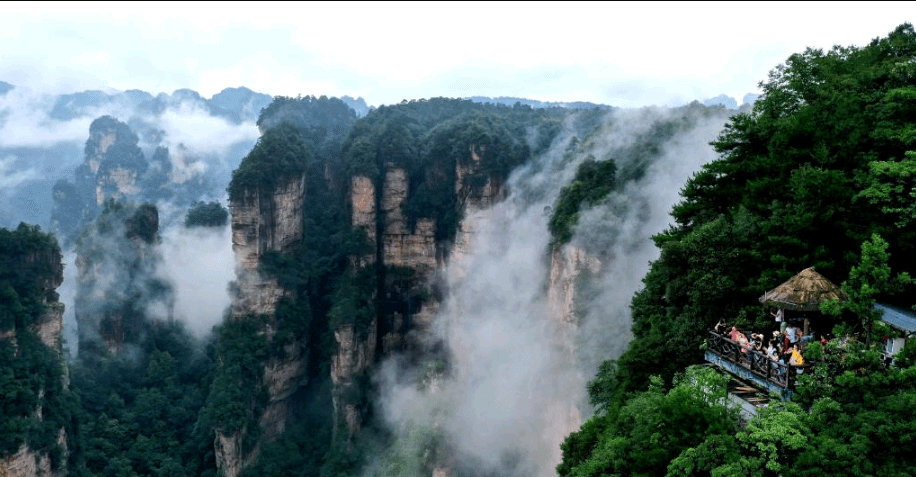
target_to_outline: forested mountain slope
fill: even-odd
[[[867,305],[841,316],[850,331],[871,332],[870,300],[878,299],[907,307],[914,306],[914,288],[893,296],[895,277],[902,272],[898,285],[916,272],[916,175],[916,134],[916,33],[909,23],[863,47],[836,47],[827,52],[812,49],[793,55],[772,71],[753,110],[734,116],[713,144],[720,156],[689,179],[682,191],[682,200],[672,210],[676,224],[653,238],[662,251],[632,302],[634,339],[619,360],[605,363],[589,390],[599,413],[566,440],[560,475],[779,475],[909,475],[915,471],[905,449],[912,448],[916,385],[912,343],[886,370],[876,349],[866,344],[811,346],[809,358],[819,364],[799,380],[796,404],[775,405],[740,429],[716,396],[724,396],[724,384],[696,369],[677,379],[688,365],[700,363],[705,332],[721,318],[752,330],[772,326],[756,298],[810,265]]]

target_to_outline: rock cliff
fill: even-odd
[[[551,318],[559,324],[559,328],[564,335],[563,343],[568,343],[571,359],[574,354],[574,337],[580,317],[576,307],[581,305],[581,295],[587,286],[589,277],[597,275],[601,270],[601,261],[595,257],[589,256],[583,249],[570,245],[558,247],[551,253],[549,283],[547,293],[549,311]]]
[[[280,183],[270,194],[255,190],[247,191],[240,200],[230,203],[233,249],[236,259],[237,279],[237,290],[233,302],[233,317],[240,318],[250,315],[273,315],[279,299],[292,293],[279,286],[276,278],[264,276],[259,269],[260,259],[268,252],[290,253],[302,238],[302,210],[305,191],[305,176]]]
[[[63,267],[60,252],[52,247],[44,247],[44,249],[13,257],[3,257],[0,252],[0,259],[23,276],[34,277],[42,303],[42,310],[27,327],[28,331],[37,336],[42,344],[51,349],[63,370],[62,337],[64,305],[59,302],[56,290],[63,282]],[[22,444],[15,453],[4,458],[0,458],[0,476],[9,477],[40,477],[61,476],[66,474],[67,438],[65,430],[62,426],[57,433],[56,444],[61,451],[58,465],[52,465],[52,458],[47,450],[31,448],[28,444]],[[13,359],[29,359],[19,348],[20,331],[14,327],[6,330],[0,330],[0,340],[8,340],[16,350]],[[30,419],[42,421],[46,383],[37,389],[38,403]],[[60,382],[54,385],[66,390],[67,385],[66,373],[62,373]],[[1,370],[6,363],[0,363]]]
[[[411,217],[406,213],[412,190],[408,170],[394,163],[384,163],[377,178],[356,174],[346,179],[349,189],[346,195],[349,226],[362,232],[367,244],[366,251],[349,258],[350,274],[372,273],[372,291],[365,299],[373,304],[373,316],[369,323],[358,324],[345,320],[332,326],[334,346],[330,359],[335,438],[343,449],[350,449],[365,425],[364,389],[371,383],[373,368],[380,358],[399,352],[423,360],[440,347],[433,323],[440,306],[436,285],[437,277],[452,254],[466,253],[477,221],[486,219],[489,208],[503,197],[501,180],[488,175],[484,166],[485,148],[470,145],[466,150],[468,157],[455,166],[455,183],[443,185],[453,192],[458,215],[463,218],[458,224],[457,235],[444,240],[437,236],[437,220],[433,217]],[[294,291],[286,289],[274,278],[260,272],[260,264],[267,253],[295,254],[303,233],[303,209],[308,201],[305,178],[301,177],[279,183],[269,194],[249,189],[231,204],[233,243],[238,273],[232,309],[232,319],[241,320],[253,316],[268,316],[267,327],[260,332],[271,336],[269,325],[282,297],[296,298]],[[304,378],[307,351],[298,344],[285,351],[282,363],[274,358],[264,366],[263,382],[268,388],[269,402],[259,418],[266,438],[280,433],[290,410],[288,397],[307,384]],[[233,477],[256,456],[257,448],[245,455],[240,445],[243,432],[230,435],[217,433],[215,444],[218,467],[228,477]],[[449,475],[448,466],[436,466],[436,474]]]
[[[276,277],[271,277],[261,273],[260,264],[265,254],[272,252],[291,254],[301,242],[303,232],[302,209],[306,192],[305,176],[299,176],[279,183],[272,191],[246,190],[239,200],[230,202],[233,250],[236,258],[236,279],[232,307],[232,320],[244,320],[263,316],[268,318],[258,332],[273,342],[278,324],[274,318],[278,304],[283,297],[295,298],[295,291],[283,288]],[[302,343],[294,342],[283,345],[281,356],[272,356],[265,362],[261,382],[267,392],[267,402],[260,414],[258,422],[264,439],[271,439],[284,431],[289,411],[289,400],[295,392],[306,384],[307,352]],[[259,445],[245,454],[241,444],[247,429],[229,435],[217,430],[214,443],[217,466],[225,477],[236,477],[240,471],[257,457]]]

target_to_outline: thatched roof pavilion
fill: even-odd
[[[767,292],[758,299],[761,303],[774,305],[785,310],[798,311],[819,311],[821,303],[834,299],[846,300],[847,296],[840,288],[815,271],[814,266],[806,269],[774,289]]]

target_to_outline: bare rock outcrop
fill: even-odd
[[[291,295],[289,291],[282,289],[275,278],[263,276],[259,271],[260,258],[268,251],[289,252],[302,240],[302,207],[305,190],[305,176],[280,183],[272,193],[263,193],[259,190],[247,190],[241,199],[230,203],[233,249],[236,259],[238,289],[233,300],[233,316],[237,318],[253,315],[273,315],[280,297]]]
[[[280,299],[284,297],[295,298],[295,291],[282,288],[275,277],[264,276],[259,269],[262,257],[268,252],[293,253],[303,237],[303,204],[306,192],[306,181],[303,175],[280,183],[273,191],[246,190],[240,199],[230,203],[233,249],[236,259],[237,282],[232,305],[232,319],[245,320],[252,316],[265,316],[269,318],[259,332],[272,341],[276,331],[275,313]],[[296,391],[307,384],[307,352],[301,343],[293,342],[284,346],[282,357],[271,357],[264,365],[262,380],[268,394],[268,401],[259,418],[263,439],[272,439],[283,432],[289,411],[289,400]],[[240,444],[245,433],[244,429],[229,435],[217,430],[214,445],[217,468],[227,477],[236,477],[241,470],[256,459],[259,445],[246,454]]]
[[[362,423],[362,417],[357,405],[348,398],[359,384],[356,378],[368,371],[375,357],[376,349],[376,329],[373,324],[365,335],[361,336],[354,325],[348,324],[337,328],[334,332],[334,337],[337,344],[337,349],[331,359],[331,378],[334,386],[333,399],[335,418],[335,427],[343,423],[347,426],[347,439],[349,444],[354,436],[359,433]]]
[[[408,224],[402,209],[407,200],[409,187],[406,170],[389,165],[386,171],[380,205],[380,210],[383,215],[384,223],[382,244],[383,248],[383,261],[387,266],[408,267],[423,273],[428,273],[436,267],[436,224],[433,218],[417,218],[413,231],[408,230]]]

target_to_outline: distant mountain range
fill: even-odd
[[[154,157],[158,148],[172,149],[170,157],[195,165],[196,169],[176,163],[179,169],[195,172],[216,185],[227,181],[230,174],[258,138],[254,125],[261,111],[271,103],[273,97],[244,87],[227,88],[207,99],[190,88],[154,95],[139,89],[113,93],[91,90],[42,98],[23,90],[19,95],[15,85],[0,80],[0,227],[14,227],[21,221],[41,225],[46,230],[50,224],[53,185],[60,180],[73,180],[73,174],[84,162],[90,123],[103,116],[109,116],[126,124],[140,138],[137,144],[148,158]],[[516,97],[471,96],[464,99],[476,102],[513,106],[517,104],[534,108],[593,109],[613,110],[614,106],[583,101],[565,102],[542,101]],[[362,97],[341,96],[341,100],[361,118],[373,110]],[[707,106],[718,105],[738,110],[737,100],[725,95],[720,95],[702,102]],[[741,109],[750,107],[757,95],[747,94]],[[221,195],[224,190],[214,185],[213,196]]]

